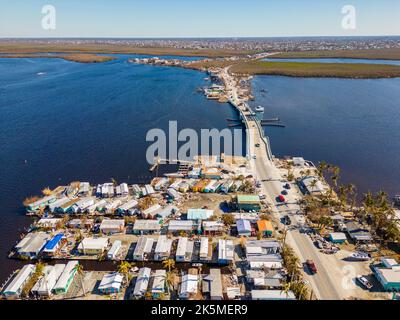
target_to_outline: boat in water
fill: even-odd
[[[255,109],[256,112],[264,112],[264,107],[261,106],[257,106]]]
[[[371,257],[369,253],[363,252],[358,251],[353,253],[348,257],[349,260],[358,261],[367,261],[371,259]]]

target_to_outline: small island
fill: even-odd
[[[109,56],[105,56],[89,53],[72,53],[68,54],[66,53],[50,55],[51,54],[46,54],[24,53],[18,53],[16,54],[4,54],[0,55],[0,58],[57,58],[75,62],[84,63],[95,63],[106,62],[114,60],[116,58]]]

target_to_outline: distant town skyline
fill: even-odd
[[[302,1],[286,0],[282,1],[252,0],[245,1],[227,0],[212,1],[154,0],[150,1],[124,0],[113,2],[102,0],[88,0],[84,1],[72,0],[32,0],[28,2],[20,0],[0,0],[0,38],[15,37],[111,37],[134,38],[241,37],[358,36],[388,36],[400,34],[400,0],[365,1],[359,0],[340,0],[326,1],[306,0]],[[343,6],[353,6],[356,11],[356,23],[354,29],[343,28],[342,20],[346,14],[342,12]],[[52,5],[55,9],[55,28],[49,29],[43,28],[42,20],[45,15],[42,11],[44,5]]]

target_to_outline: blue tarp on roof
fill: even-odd
[[[49,240],[45,246],[45,250],[53,250],[59,242],[64,236],[64,234],[62,233],[60,233],[56,235],[50,240]]]

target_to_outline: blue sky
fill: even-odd
[[[243,0],[84,0],[0,0],[0,37],[209,37],[284,36],[379,35],[400,35],[400,0]],[[341,26],[342,15],[341,10],[343,5],[353,5],[356,9],[357,24],[355,30],[344,30]],[[56,30],[44,30],[41,26],[42,15],[41,11],[44,4],[52,4],[56,9]]]

